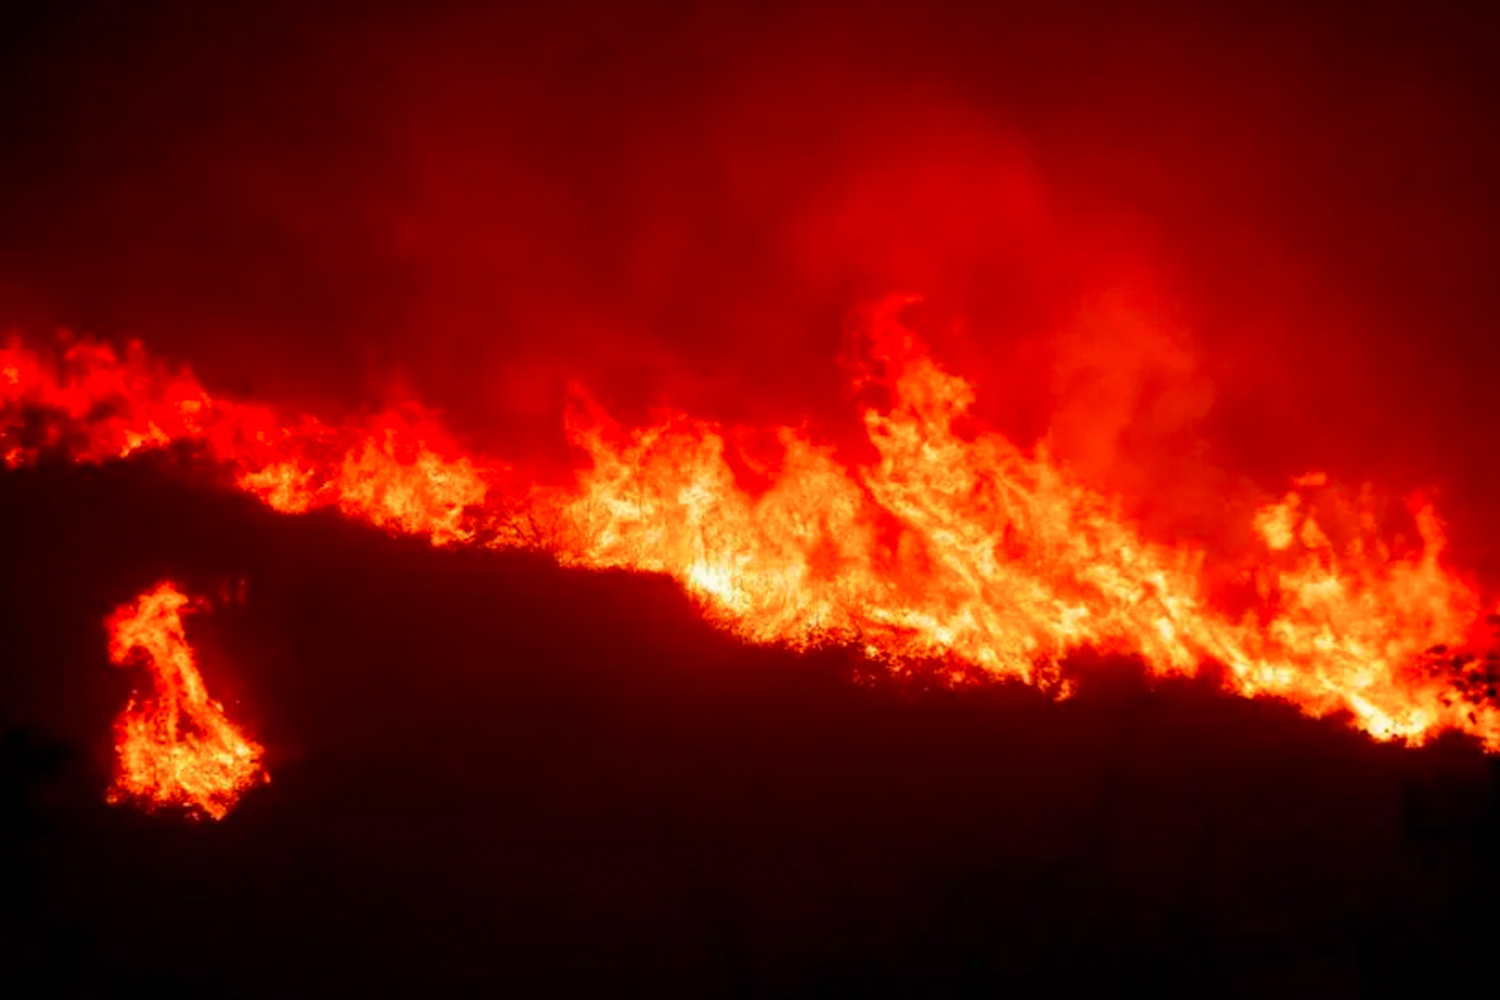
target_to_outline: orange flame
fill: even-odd
[[[897,669],[916,660],[942,662],[953,681],[1012,677],[1066,692],[1059,667],[1082,648],[1140,658],[1155,675],[1190,675],[1213,662],[1241,695],[1287,698],[1312,715],[1345,714],[1373,737],[1419,742],[1456,728],[1500,752],[1500,712],[1493,694],[1497,655],[1471,647],[1489,603],[1440,560],[1447,540],[1433,505],[1416,498],[1410,506],[1422,544],[1416,553],[1393,553],[1363,509],[1348,540],[1332,541],[1307,498],[1328,484],[1322,472],[1298,477],[1293,493],[1258,510],[1251,524],[1264,547],[1247,558],[1258,604],[1232,615],[1211,600],[1201,551],[1155,543],[1041,445],[1028,453],[997,433],[957,433],[976,395],[971,384],[941,368],[897,318],[910,299],[893,296],[869,312],[860,387],[884,388],[887,404],[865,408],[862,421],[877,459],[853,469],[800,430],[778,428],[782,456],[765,489],[754,494],[736,482],[725,429],[675,413],[650,426],[623,433],[587,398],[568,415],[568,436],[593,459],[573,489],[514,488],[506,465],[461,452],[433,416],[415,406],[333,428],[309,417],[282,424],[268,408],[214,400],[190,376],[156,369],[137,346],[122,361],[104,347],[74,346],[64,354],[64,375],[51,373],[17,343],[0,353],[0,449],[13,467],[59,449],[76,460],[99,460],[174,441],[194,442],[230,469],[238,485],[284,513],[330,507],[393,531],[424,535],[434,543],[541,548],[569,566],[665,573],[694,596],[711,619],[749,641],[791,645],[850,644]],[[24,416],[39,410],[54,418],[38,425]]]
[[[263,749],[226,718],[221,705],[210,698],[185,635],[181,615],[191,602],[173,583],[163,582],[106,618],[111,661],[123,665],[142,659],[151,671],[155,694],[146,698],[133,697],[116,722],[117,772],[108,796],[111,803],[131,799],[154,805],[175,805],[221,820],[246,789],[269,778],[260,764]]]
[[[1371,550],[1362,538],[1337,554],[1311,515],[1298,516],[1298,495],[1261,510],[1254,522],[1270,550],[1296,553],[1287,566],[1266,557],[1261,565],[1262,613],[1236,620],[1210,606],[1201,579],[1202,553],[1153,544],[1123,519],[1108,499],[1077,482],[1041,448],[1030,456],[996,433],[967,439],[953,430],[975,397],[968,383],[942,370],[895,320],[902,299],[877,308],[870,324],[872,379],[884,382],[893,401],[888,410],[866,409],[863,420],[879,460],[869,468],[850,471],[800,435],[783,429],[783,467],[768,490],[754,499],[736,486],[718,430],[677,417],[610,445],[596,422],[572,428],[595,462],[565,508],[572,531],[557,548],[565,562],[666,571],[702,601],[714,617],[750,640],[808,645],[831,640],[859,643],[873,656],[894,661],[938,657],[963,674],[1053,680],[1063,659],[1084,647],[1139,657],[1158,675],[1193,674],[1206,662],[1220,663],[1239,693],[1289,698],[1314,716],[1345,711],[1377,738],[1420,739],[1455,727],[1500,750],[1500,717],[1493,703],[1467,699],[1434,664],[1430,649],[1462,645],[1481,614],[1480,600],[1456,575],[1440,566],[1443,526],[1429,504],[1415,510],[1423,549],[1406,559]],[[1460,657],[1462,671],[1494,669]],[[1308,488],[1324,481],[1315,473],[1300,479]]]

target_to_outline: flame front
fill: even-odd
[[[124,666],[140,660],[150,669],[154,692],[148,697],[133,697],[116,723],[117,772],[109,794],[110,801],[135,800],[154,805],[175,805],[219,819],[225,816],[245,789],[268,779],[261,764],[262,748],[228,720],[221,705],[210,698],[185,635],[181,615],[191,602],[174,584],[165,581],[114,612],[107,620],[110,660]]]
[[[1250,610],[1231,615],[1212,600],[1200,550],[1151,541],[1107,497],[1080,480],[1042,446],[1027,452],[997,433],[959,434],[954,427],[975,400],[973,386],[939,366],[897,318],[908,299],[891,298],[869,312],[860,384],[883,387],[888,402],[862,412],[875,461],[853,469],[801,430],[775,429],[782,456],[760,492],[741,486],[730,461],[731,436],[717,425],[674,413],[647,427],[624,432],[586,398],[569,414],[568,436],[593,459],[570,490],[520,486],[506,464],[462,452],[432,415],[414,406],[334,428],[311,418],[280,422],[269,408],[213,399],[188,375],[161,371],[136,347],[123,360],[102,347],[73,346],[56,375],[17,343],[0,355],[0,453],[15,467],[50,451],[93,462],[179,441],[193,442],[230,469],[237,484],[279,511],[293,513],[329,507],[389,530],[426,536],[435,544],[543,548],[568,567],[629,569],[670,575],[699,601],[707,617],[749,641],[791,645],[850,644],[898,669],[917,660],[939,663],[955,682],[1008,676],[1065,691],[1058,667],[1083,648],[1140,658],[1155,675],[1190,675],[1213,662],[1239,694],[1286,698],[1314,716],[1345,713],[1373,737],[1418,742],[1455,728],[1500,751],[1500,714],[1494,699],[1496,656],[1476,645],[1489,603],[1440,559],[1447,541],[1433,505],[1415,497],[1409,506],[1422,544],[1416,552],[1393,552],[1377,533],[1371,509],[1356,512],[1357,529],[1336,546],[1314,514],[1311,498],[1328,484],[1319,473],[1300,477],[1283,500],[1266,504],[1252,517],[1258,545],[1245,570],[1258,598]]]
[[[1493,684],[1494,657],[1445,652],[1466,642],[1482,616],[1479,596],[1438,560],[1446,543],[1441,522],[1429,503],[1415,506],[1421,551],[1396,558],[1374,538],[1357,538],[1337,553],[1296,492],[1256,513],[1254,525],[1267,547],[1255,569],[1260,608],[1236,619],[1210,606],[1202,579],[1202,553],[1150,543],[1104,496],[1075,481],[1042,447],[1030,456],[999,434],[962,437],[953,428],[975,398],[968,383],[942,370],[895,320],[901,299],[875,310],[866,378],[884,383],[893,403],[862,415],[879,461],[852,471],[798,434],[783,429],[784,461],[770,488],[756,498],[737,487],[720,431],[679,417],[611,443],[596,420],[573,427],[574,437],[594,458],[577,495],[564,501],[569,532],[555,546],[564,562],[668,572],[699,598],[715,619],[750,640],[806,646],[828,640],[857,643],[870,653],[897,664],[919,658],[947,662],[956,678],[996,676],[1055,681],[1063,659],[1082,648],[1140,657],[1156,675],[1191,675],[1207,662],[1220,664],[1239,693],[1287,698],[1315,716],[1346,711],[1373,736],[1419,741],[1443,729],[1459,729],[1500,750],[1500,717],[1492,700],[1465,697],[1476,677]],[[1299,477],[1301,490],[1325,485],[1325,476]]]

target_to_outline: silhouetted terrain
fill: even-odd
[[[91,469],[45,468],[0,475],[4,847],[6,996],[267,996],[402,995],[962,996],[1116,994],[1142,986],[1177,995],[1320,997],[1434,992],[1489,971],[1497,856],[1495,764],[1464,746],[1394,749],[1280,706],[1218,696],[1208,683],[1146,687],[1128,662],[1080,664],[1081,696],[1061,704],[1012,686],[957,694],[883,680],[853,655],[752,649],[710,628],[665,580],[568,572],[517,554],[438,551],[324,517],[276,517],[243,498],[196,488],[177,457]],[[211,689],[268,747],[273,778],[217,825],[105,805],[110,723],[137,677],[107,664],[102,616],[164,575],[203,595],[245,594],[189,621]]]

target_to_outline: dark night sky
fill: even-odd
[[[944,360],[979,383],[983,416],[1028,444],[1051,428],[1067,455],[1165,532],[1212,533],[1189,514],[1208,491],[1271,490],[1311,467],[1400,492],[1437,484],[1465,568],[1497,574],[1493,316],[1500,315],[1500,146],[1493,33],[1472,4],[1271,4],[575,5],[268,3],[11,3],[0,17],[0,323],[38,341],[58,327],[143,340],[159,355],[191,364],[211,389],[336,413],[410,391],[446,409],[463,436],[499,452],[557,457],[563,383],[580,377],[629,417],[658,402],[732,420],[800,422],[838,439],[852,426],[837,359],[849,310],[891,290],[927,294],[918,322]],[[1467,973],[1493,938],[1496,787],[1490,764],[1462,747],[1380,748],[1337,726],[1193,687],[1148,692],[1118,663],[1065,706],[1009,690],[962,698],[849,683],[858,663],[745,648],[706,628],[665,582],[568,574],[518,558],[440,553],[325,519],[287,520],[190,484],[168,460],[96,471],[49,469],[0,477],[0,697],[6,805],[2,969],[39,969],[58,995],[308,995],[507,989],[514,995],[959,996],[1109,993],[1145,981],[1198,995],[1329,997],[1436,988],[1432,970]],[[103,806],[108,725],[129,684],[105,665],[101,616],[165,573],[207,593],[242,576],[250,599],[198,624],[208,665],[272,748],[275,779],[221,826],[191,826]]]

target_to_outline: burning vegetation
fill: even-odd
[[[122,356],[107,346],[72,342],[57,361],[14,342],[0,354],[0,454],[11,469],[53,457],[94,464],[176,444],[227,470],[236,486],[289,515],[323,508],[440,546],[539,549],[567,567],[665,573],[691,594],[707,618],[749,642],[807,648],[849,645],[896,671],[932,664],[953,685],[1012,678],[1068,694],[1063,662],[1082,651],[1138,658],[1154,676],[1192,676],[1212,664],[1239,695],[1287,699],[1312,716],[1344,715],[1376,739],[1423,743],[1442,731],[1459,730],[1492,751],[1500,748],[1489,599],[1445,560],[1444,524],[1432,502],[1415,495],[1406,503],[1418,540],[1404,549],[1383,535],[1371,493],[1339,507],[1323,474],[1302,475],[1282,499],[1262,504],[1253,517],[1254,549],[1234,555],[1233,584],[1249,596],[1230,611],[1196,547],[1153,540],[1108,497],[1041,445],[1023,450],[998,432],[966,428],[977,387],[943,367],[900,320],[908,298],[891,297],[863,314],[854,387],[879,399],[860,414],[874,460],[855,466],[802,429],[774,428],[780,454],[771,462],[737,450],[738,430],[673,412],[644,427],[623,428],[582,392],[569,411],[567,435],[591,460],[569,488],[540,485],[503,461],[463,450],[433,413],[413,404],[335,425],[209,394],[188,371],[167,368],[133,344]],[[111,617],[111,657],[120,662],[140,648],[153,667],[157,695],[128,708],[119,733],[121,772],[112,795],[182,803],[217,817],[261,777],[260,748],[229,723],[202,685],[178,617],[189,599],[165,583]],[[747,488],[735,465],[755,470],[761,487]],[[1325,492],[1339,524],[1319,519]]]
[[[139,662],[151,673],[152,694],[133,697],[116,723],[117,774],[109,793],[110,801],[138,800],[146,804],[180,806],[192,813],[222,820],[245,789],[269,779],[261,764],[262,749],[228,719],[221,705],[210,697],[183,628],[182,615],[193,606],[191,600],[170,582],[162,582],[116,610],[107,620],[110,660],[125,667]]]

